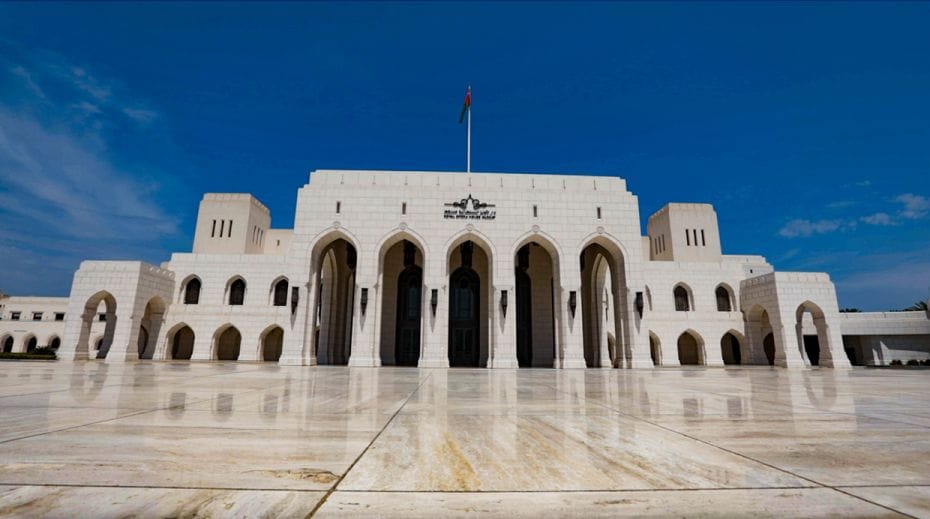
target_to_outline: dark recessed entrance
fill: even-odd
[[[767,359],[769,365],[774,367],[775,361],[775,343],[773,334],[769,333],[764,337],[763,342],[763,349]]]
[[[450,277],[449,339],[449,361],[451,367],[478,367],[480,352],[479,345],[480,329],[479,325],[480,307],[480,276],[471,268],[474,243],[466,242],[461,246],[462,266],[455,270]]]
[[[406,266],[398,277],[396,315],[395,354],[395,363],[399,366],[417,366],[420,354],[421,302],[422,268],[412,263],[415,250],[412,243],[404,242],[404,261]]]
[[[518,363],[520,367],[531,367],[533,347],[532,338],[532,303],[531,280],[528,273],[530,249],[529,245],[525,245],[517,252],[517,265],[515,269],[516,289],[516,334]]]

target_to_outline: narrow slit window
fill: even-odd
[[[601,219],[602,217],[602,211],[601,207],[597,207],[596,209],[597,219]]]
[[[533,216],[534,218],[538,217],[538,207],[537,205],[533,205]]]
[[[698,243],[697,236],[697,230],[693,228],[692,232],[693,232],[694,244],[696,247]]]
[[[227,237],[231,237],[231,234],[233,225],[233,221],[231,220],[230,220],[227,233]]]
[[[225,220],[220,220],[220,231],[219,236],[222,237],[223,237],[225,225]]]
[[[337,201],[336,204],[336,212],[338,215],[341,211],[341,201]]]
[[[701,231],[701,240],[702,246],[706,246],[705,235],[703,228]]]
[[[685,236],[686,234],[686,245],[689,246],[691,245],[690,236],[690,230],[686,229]]]
[[[216,229],[216,225],[217,221],[214,219],[212,223],[212,225],[211,238],[215,237]]]
[[[404,202],[402,204],[402,215],[406,215],[407,213],[407,204],[408,203]]]

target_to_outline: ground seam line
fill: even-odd
[[[420,389],[424,383],[432,377],[431,371],[425,378],[421,380],[417,387],[405,398],[403,402],[387,421],[385,424],[372,439],[369,443],[343,473],[323,497],[310,512],[307,517],[313,517],[329,498],[331,494],[335,492],[338,486],[377,440],[398,415],[407,403]]]

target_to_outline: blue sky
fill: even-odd
[[[72,274],[82,259],[143,259],[157,264],[191,245],[197,202],[204,191],[251,191],[272,209],[274,227],[291,227],[297,189],[316,168],[462,170],[463,128],[456,123],[465,84],[474,88],[473,170],[621,175],[639,198],[642,220],[669,201],[714,203],[726,254],[763,254],[780,270],[829,271],[837,285],[841,305],[877,310],[905,307],[930,293],[930,4],[811,3],[377,4],[1,4],[0,12],[0,291],[21,295],[67,295]]]

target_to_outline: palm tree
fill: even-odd
[[[928,311],[928,305],[927,301],[919,301],[904,310],[909,311]]]

